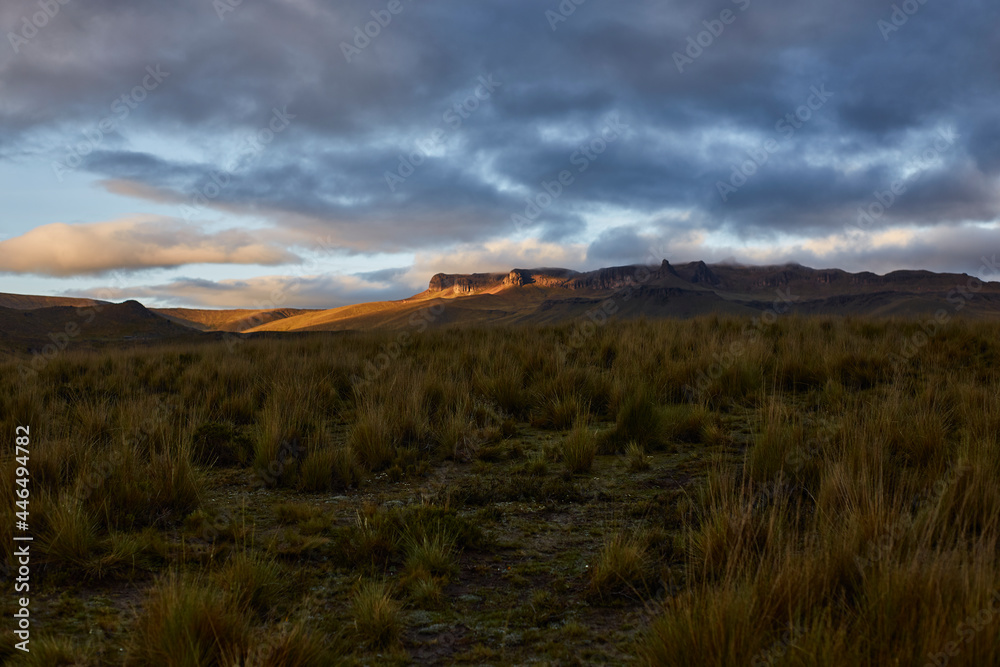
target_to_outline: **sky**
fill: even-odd
[[[803,265],[880,273],[913,267],[983,276],[983,261],[1000,251],[1000,7],[994,0],[909,0],[893,3],[864,0],[720,0],[716,1],[546,0],[3,0],[0,11],[0,292],[141,300],[146,305],[218,308],[328,307],[408,296],[424,290],[431,275],[556,266],[580,270],[661,260]]]

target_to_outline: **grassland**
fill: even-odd
[[[955,322],[933,328],[919,322],[786,317],[756,328],[744,320],[705,317],[689,321],[612,323],[583,330],[574,326],[327,335],[92,350],[70,348],[29,378],[20,376],[16,355],[0,361],[0,432],[9,434],[0,489],[0,540],[5,546],[4,617],[13,615],[14,428],[31,426],[32,650],[17,665],[631,664],[666,665],[980,665],[1000,663],[1000,442],[1000,324]],[[0,656],[13,656],[13,638],[5,627]]]

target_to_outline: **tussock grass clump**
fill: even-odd
[[[369,407],[361,411],[356,420],[348,438],[348,446],[355,454],[360,462],[370,471],[379,471],[389,466],[395,457],[397,444],[394,438],[391,419],[388,410],[381,410]]]
[[[352,608],[354,625],[357,637],[368,648],[386,648],[399,642],[403,627],[400,614],[401,606],[392,596],[389,585],[378,581],[368,581],[360,584],[354,593]]]
[[[116,444],[108,453],[90,452],[86,467],[86,476],[81,479],[77,492],[100,520],[110,527],[121,529],[134,529],[171,522],[189,514],[200,502],[200,483],[185,448],[179,446],[170,451],[151,455],[140,450],[127,440]]]
[[[706,429],[714,425],[711,413],[702,406],[696,405],[671,405],[661,409],[663,433],[663,439],[668,442],[681,443],[698,443],[704,441]]]
[[[474,523],[460,516],[453,506],[425,504],[415,507],[397,510],[392,515],[400,533],[415,538],[439,536],[459,549],[469,547],[482,546],[484,539],[483,531]]]
[[[127,570],[142,569],[161,558],[162,552],[155,533],[147,532],[140,534],[112,531],[105,535],[101,534],[100,525],[93,512],[87,509],[79,500],[68,495],[63,495],[56,498],[45,498],[40,504],[43,509],[37,513],[40,532],[39,547],[45,564],[51,567],[56,576],[82,576],[88,579],[103,579]]]
[[[591,471],[598,449],[597,438],[584,425],[578,425],[564,438],[561,444],[561,451],[563,460],[569,472],[575,474],[586,473]]]
[[[760,432],[755,436],[753,444],[747,453],[747,469],[751,478],[760,483],[773,479],[781,472],[789,468],[796,459],[795,453],[801,450],[804,443],[804,435],[801,425],[793,423],[790,411],[776,399],[772,399],[761,411],[763,424]]]
[[[425,609],[439,609],[443,604],[444,600],[442,582],[428,573],[421,571],[409,577],[406,582],[406,586],[411,603],[418,608]]]
[[[530,619],[533,626],[544,627],[556,621],[565,609],[563,604],[558,597],[551,590],[536,590],[532,595],[530,600],[525,606],[525,615]]]
[[[26,667],[78,667],[93,664],[86,657],[87,649],[92,649],[92,646],[79,646],[68,637],[46,636],[37,637],[33,636],[30,641],[30,651],[26,653],[11,646],[8,655],[11,659],[10,664],[22,665]],[[1,647],[0,652],[0,657],[4,657],[6,647]],[[15,663],[13,655],[18,655]],[[12,642],[19,641],[13,638]]]
[[[437,451],[440,457],[457,461],[469,461],[478,453],[479,440],[475,424],[471,418],[459,410],[448,415],[438,427],[435,433],[435,438],[437,445]]]
[[[580,417],[584,413],[584,409],[576,395],[566,397],[556,397],[545,400],[531,420],[532,427],[555,430],[564,430],[570,428]]]
[[[891,375],[892,371],[891,361],[886,356],[854,352],[850,352],[833,361],[834,377],[845,387],[856,390],[865,390],[873,387],[880,382],[886,381]]]
[[[418,537],[412,537],[406,540],[405,546],[406,554],[405,567],[411,573],[425,572],[435,577],[447,580],[456,570],[455,551],[453,540],[441,533],[430,535],[425,534]]]
[[[367,504],[357,513],[355,522],[342,537],[342,549],[346,559],[356,565],[377,568],[387,563],[397,548],[400,541],[399,532],[388,512],[383,511],[377,505]]]
[[[824,386],[829,378],[827,370],[823,366],[823,357],[809,357],[803,354],[802,356],[791,356],[782,360],[779,364],[776,373],[776,382],[779,387],[787,391],[806,391]]]
[[[80,442],[65,438],[48,439],[36,444],[33,450],[30,463],[35,493],[42,490],[54,494],[73,486],[81,475],[87,450]]]
[[[355,486],[360,482],[363,476],[363,470],[356,460],[353,449],[347,446],[330,446],[310,453],[300,466],[299,488],[304,491],[313,493],[347,488]]]
[[[441,532],[430,535],[424,534],[419,537],[409,537],[404,541],[405,549],[405,574],[402,580],[412,602],[419,607],[427,609],[440,608],[444,602],[443,587],[457,571],[457,552],[453,538]]]
[[[747,592],[728,589],[685,592],[679,599],[667,603],[662,614],[655,619],[637,643],[637,652],[640,664],[656,667],[671,665],[677,666],[698,664],[718,666],[751,663],[746,659],[757,651],[762,639],[759,626],[760,610],[754,608],[754,598]],[[719,641],[715,629],[724,634],[724,641]]]
[[[201,580],[184,578],[174,572],[160,579],[150,592],[135,622],[125,663],[134,666],[159,665],[166,667],[187,667],[192,665],[227,664],[240,664],[250,645],[251,629],[247,617],[227,599],[219,589]]]
[[[286,524],[293,524],[308,521],[317,517],[322,513],[322,510],[315,506],[308,503],[286,502],[275,504],[274,509],[279,521]]]
[[[475,386],[478,392],[497,405],[505,412],[518,417],[523,416],[525,411],[529,404],[528,394],[525,390],[525,379],[523,369],[504,355],[499,357],[502,361],[498,361],[489,368],[482,371],[475,376]]]
[[[75,403],[71,418],[73,423],[72,431],[74,438],[81,442],[105,442],[110,439],[114,428],[112,413],[112,401],[104,397],[87,397],[80,399]]]
[[[117,574],[124,574],[148,568],[154,563],[163,563],[166,551],[162,539],[157,533],[147,528],[142,534],[113,532],[103,540],[97,550],[86,563],[84,571],[87,576],[97,579],[105,579]]]
[[[589,572],[589,585],[591,595],[605,601],[615,596],[634,594],[640,597],[651,573],[651,564],[644,539],[636,535],[618,532],[606,541],[594,561]]]
[[[278,628],[267,628],[266,632],[256,635],[245,663],[246,667],[325,667],[339,663],[334,658],[335,652],[342,652],[344,648],[340,637],[328,638],[310,630],[303,621],[283,623]]]
[[[625,458],[627,469],[631,472],[642,472],[650,469],[651,465],[646,454],[644,447],[636,442],[629,442],[625,448]]]
[[[231,466],[236,464],[245,465],[248,461],[252,448],[252,443],[249,439],[238,434],[236,429],[232,424],[211,422],[200,425],[193,434],[192,449],[192,458],[194,462],[203,465],[213,465],[221,467]]]
[[[600,453],[605,454],[619,453],[628,442],[636,442],[654,449],[665,443],[665,434],[663,416],[651,397],[645,392],[638,392],[628,397],[622,404],[617,414],[615,428],[603,435],[600,445]]]
[[[146,475],[145,479],[148,483],[143,490],[147,492],[146,502],[141,505],[140,525],[154,524],[159,520],[174,520],[188,513],[200,503],[200,483],[188,457],[179,451],[161,453],[154,457],[142,472]]]
[[[239,609],[248,611],[260,617],[270,614],[282,603],[289,589],[288,576],[277,563],[254,552],[243,551],[232,555],[221,570],[214,575],[219,588],[227,594],[234,605]]]
[[[391,562],[410,565],[413,570],[423,569],[430,575],[445,577],[453,573],[456,554],[464,548],[482,546],[484,539],[482,531],[477,525],[459,516],[453,508],[429,505],[388,510],[369,502],[359,510],[353,525],[340,530],[339,551],[342,558],[358,567],[376,571],[385,567]]]
[[[60,565],[83,566],[92,558],[99,542],[96,523],[93,517],[79,502],[67,497],[63,497],[48,506],[44,516],[44,528],[41,546],[43,552],[51,563]]]

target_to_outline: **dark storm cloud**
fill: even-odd
[[[512,236],[512,221],[552,178],[615,116],[631,129],[592,161],[527,230],[545,240],[577,240],[589,215],[610,206],[644,215],[683,207],[705,228],[727,230],[744,239],[765,239],[780,231],[822,235],[841,230],[894,181],[905,177],[908,187],[878,223],[948,225],[997,219],[1000,133],[996,126],[998,58],[994,46],[1000,8],[987,0],[928,1],[894,31],[892,2],[772,0],[584,3],[562,21],[545,15],[560,3],[525,0],[410,2],[347,60],[343,48],[388,4],[295,0],[241,4],[220,16],[210,0],[146,2],[70,2],[26,44],[0,50],[0,146],[6,155],[31,148],[57,161],[111,110],[115,101],[141,85],[148,66],[161,66],[170,76],[133,106],[119,129],[86,152],[79,169],[134,186],[117,190],[164,201],[192,202],[221,170],[231,174],[227,185],[199,206],[260,213],[305,236],[324,236],[350,252],[409,250]],[[769,139],[779,148],[723,202],[718,188]],[[833,93],[790,137],[776,127],[779,120],[804,108],[817,85]],[[14,33],[38,7],[33,0],[16,0],[0,6],[0,25]],[[288,109],[289,126],[250,154],[240,141],[267,128],[275,110]],[[917,173],[904,169],[944,130],[953,134],[954,144]],[[638,240],[626,234],[617,244],[604,237],[591,251],[612,260]],[[201,160],[168,149],[171,141],[205,150]],[[475,97],[484,76],[500,82],[487,96]],[[129,140],[146,134],[158,138],[138,151]],[[418,150],[422,165],[402,166]],[[391,188],[386,171],[403,179]]]
[[[628,227],[617,227],[604,231],[588,247],[586,260],[599,266],[632,264],[648,250],[650,246],[649,240],[642,237],[635,229]]]

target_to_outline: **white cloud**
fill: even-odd
[[[72,292],[74,296],[87,296],[114,301],[136,299],[149,306],[162,307],[173,307],[177,306],[216,309],[255,309],[300,308],[326,309],[361,302],[391,300],[409,296],[404,289],[387,287],[384,283],[351,276],[324,274],[320,275],[270,275],[241,280],[210,280],[181,278],[167,283],[153,285],[121,287],[102,287]]]
[[[232,229],[207,234],[197,226],[170,218],[151,216],[144,216],[104,222],[71,225],[62,223],[54,223],[37,227],[20,236],[0,242],[0,271],[58,276],[97,274],[112,270],[132,270],[181,266],[191,264],[245,264],[278,265],[298,262],[298,258],[283,247],[264,240],[247,231]]]
[[[515,268],[560,267],[575,268],[582,266],[587,254],[587,244],[559,244],[530,239],[516,241],[503,239],[479,244],[464,244],[445,251],[431,253],[423,252],[416,254],[416,261],[410,274],[428,278],[437,273],[505,272]]]

